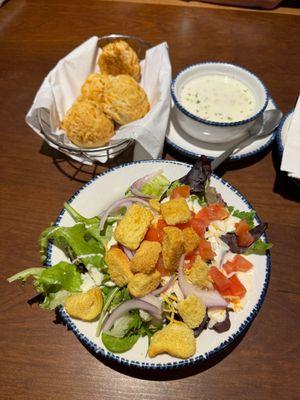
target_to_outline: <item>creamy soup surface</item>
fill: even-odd
[[[183,107],[193,114],[203,119],[216,122],[234,122],[244,120],[254,114],[256,104],[254,95],[248,86],[236,79],[228,76],[215,74],[196,77],[188,82],[182,87],[180,99]]]

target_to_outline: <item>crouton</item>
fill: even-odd
[[[160,212],[160,206],[161,206],[158,200],[156,199],[150,199],[149,202],[150,206],[155,210],[158,212]]]
[[[100,288],[96,287],[82,293],[77,293],[73,294],[66,298],[64,306],[68,314],[72,317],[88,321],[95,319],[99,315],[102,310],[103,306],[103,298],[102,293]]]
[[[131,261],[131,271],[135,273],[142,272],[147,274],[153,271],[155,267],[161,252],[161,246],[159,242],[149,241],[144,240],[141,244]]]
[[[107,251],[105,258],[105,262],[107,263],[108,267],[108,272],[112,281],[118,286],[122,287],[128,284],[131,278],[132,280],[133,274],[130,268],[130,262],[128,258],[123,251],[118,248],[114,247]]]
[[[196,342],[195,338],[193,334],[193,330],[188,327],[184,322],[175,321],[165,327],[161,330],[157,332],[152,336],[148,351],[149,357],[154,357],[159,354],[163,353],[167,353],[172,356],[185,359],[194,355],[196,350]]]
[[[114,235],[115,240],[127,247],[131,250],[136,250],[139,246],[143,239],[153,219],[153,215],[151,211],[147,208],[139,204],[133,204],[127,211],[124,217],[118,224],[115,230]]]
[[[128,289],[131,295],[135,297],[142,297],[156,289],[159,285],[161,280],[161,276],[159,272],[157,270],[150,274],[139,273],[135,274],[133,278],[130,281],[128,285]]]
[[[199,244],[200,238],[199,236],[192,227],[188,227],[188,228],[183,229],[184,246],[184,250],[186,254],[190,253],[191,252],[195,249],[196,249]]]
[[[199,326],[202,322],[206,314],[206,308],[204,304],[201,299],[200,299],[194,295],[191,295],[178,303],[178,310],[179,314],[186,325],[190,328],[195,328]]]
[[[192,283],[202,288],[205,287],[209,287],[210,285],[210,281],[208,277],[209,268],[207,264],[202,260],[200,256],[197,256],[189,272],[188,278],[191,282]]]
[[[176,225],[180,223],[185,223],[189,221],[191,217],[191,212],[185,199],[183,198],[176,198],[161,204],[161,212],[164,219],[168,225]]]
[[[178,269],[179,263],[180,258],[184,252],[184,246],[183,233],[179,228],[175,227],[166,227],[163,229],[164,235],[163,233],[162,252],[164,265],[165,269],[173,272]]]

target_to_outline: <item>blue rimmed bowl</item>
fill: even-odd
[[[209,143],[226,143],[243,136],[246,130],[248,130],[261,115],[267,107],[269,96],[266,87],[258,77],[251,72],[237,65],[219,62],[208,62],[190,66],[180,72],[171,83],[171,93],[175,106],[175,111],[177,120],[182,129],[188,134],[194,138]],[[248,87],[254,95],[255,101],[255,111],[247,119],[231,122],[218,122],[207,120],[193,114],[182,105],[181,98],[181,93],[183,88],[187,83],[196,78],[209,75],[221,75],[230,77],[236,79]]]
[[[232,344],[249,326],[257,314],[264,300],[270,277],[270,258],[269,253],[265,255],[251,255],[249,259],[254,265],[253,271],[248,273],[247,278],[243,283],[248,291],[243,309],[235,313],[231,313],[231,327],[228,331],[218,334],[212,330],[206,329],[197,339],[197,350],[193,357],[183,360],[165,354],[162,354],[154,358],[148,358],[147,353],[148,342],[146,337],[140,338],[133,348],[125,353],[115,354],[105,348],[100,337],[96,337],[96,331],[97,321],[90,322],[82,321],[71,318],[63,307],[58,308],[58,313],[66,325],[89,350],[98,357],[107,361],[112,361],[127,367],[130,366],[150,370],[166,370],[189,367],[204,362],[213,357]],[[97,215],[113,201],[123,196],[125,192],[132,182],[145,175],[158,170],[163,170],[164,174],[172,181],[186,174],[191,169],[191,165],[175,161],[157,160],[148,160],[126,164],[110,169],[95,177],[74,194],[68,201],[74,208],[87,217],[91,217]],[[224,201],[238,209],[249,212],[253,208],[240,193],[226,181],[216,176],[212,176],[211,183],[221,194]],[[51,243],[47,250],[47,262],[48,266],[67,259],[64,253]],[[55,221],[55,226],[70,226],[75,223],[64,208]],[[256,224],[260,222],[259,218],[255,217]],[[266,240],[265,234],[262,239]]]
[[[276,135],[276,139],[277,147],[280,158],[281,159],[283,154],[286,137],[286,134],[289,128],[293,113],[294,109],[292,109],[286,113],[283,117],[277,131]]]

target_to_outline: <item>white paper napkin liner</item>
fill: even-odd
[[[151,108],[144,118],[122,127],[116,132],[111,143],[126,138],[134,138],[139,145],[134,153],[134,160],[141,159],[139,155],[143,153],[143,158],[156,158],[161,155],[170,111],[170,97],[171,67],[168,52],[168,47],[166,42],[147,50],[145,59],[141,63],[142,76],[141,84],[148,96]],[[37,93],[33,104],[26,117],[26,121],[37,134],[44,138],[37,116],[37,109],[42,107],[49,110],[49,123],[52,132],[59,136],[62,132],[59,128],[59,122],[80,92],[81,87],[87,76],[91,73],[99,70],[97,60],[101,51],[98,47],[98,38],[94,36],[79,46],[57,63],[55,67],[48,75]],[[71,155],[71,157],[87,164],[92,164],[89,160],[79,155]],[[97,160],[103,162],[108,161],[105,150]],[[45,139],[51,147],[57,148],[59,147]],[[65,137],[63,141],[71,145],[70,141]]]
[[[300,95],[293,113],[289,127],[286,136],[283,154],[281,165],[281,170],[286,171],[288,175],[295,178],[300,179]]]

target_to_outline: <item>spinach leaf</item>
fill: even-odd
[[[126,286],[118,291],[112,300],[108,309],[109,313],[110,312],[123,302],[131,299],[131,297],[127,288]]]
[[[114,337],[109,335],[105,333],[102,333],[102,341],[104,345],[107,349],[108,350],[115,353],[122,353],[127,351],[131,349],[137,341],[139,339],[140,335],[138,334],[134,334],[130,336],[126,336],[122,338]]]

